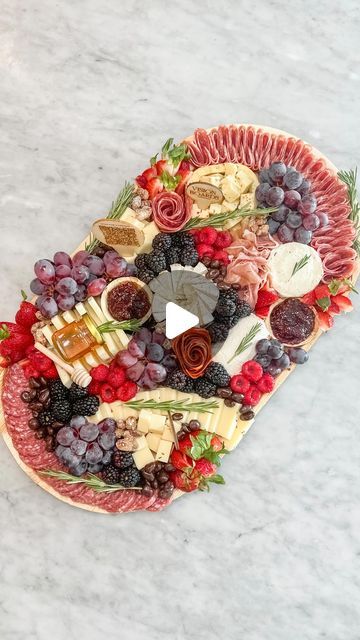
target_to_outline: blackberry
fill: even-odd
[[[194,390],[194,380],[187,376],[186,377],[186,382],[184,388],[181,390],[185,393],[192,393]]]
[[[112,459],[112,464],[118,469],[123,469],[133,465],[134,462],[132,453],[130,452],[115,451],[113,454]]]
[[[73,415],[86,416],[94,415],[97,411],[100,403],[98,397],[94,395],[87,395],[86,397],[79,399],[73,404],[72,411]]]
[[[51,400],[55,402],[64,399],[68,399],[69,392],[67,388],[62,384],[61,380],[57,379],[57,380],[52,381],[49,386],[50,396]]]
[[[159,250],[161,251],[165,251],[171,248],[172,244],[172,238],[170,234],[166,234],[160,233],[159,234],[155,236],[152,242],[152,245],[153,249]]]
[[[236,303],[239,301],[239,297],[238,292],[234,289],[231,288],[226,290],[221,291],[220,298],[224,299],[231,300]]]
[[[132,487],[136,486],[139,482],[141,478],[140,474],[138,470],[135,466],[127,468],[120,472],[119,477],[119,482],[122,486],[127,487]]]
[[[73,415],[70,402],[66,400],[60,400],[56,402],[50,404],[50,410],[54,420],[65,423],[69,421]]]
[[[220,316],[232,316],[235,314],[236,310],[236,303],[232,300],[229,298],[225,298],[221,296],[220,296],[214,312]]]
[[[235,313],[230,319],[229,327],[232,328],[236,325],[243,316],[242,316],[237,313]]]
[[[184,250],[187,249],[194,249],[195,245],[193,237],[191,234],[184,232],[180,232],[182,233],[177,233],[173,234],[173,245],[180,248]]]
[[[166,258],[164,252],[157,250],[155,250],[148,255],[147,264],[151,271],[152,271],[157,275],[162,271],[166,270],[167,265],[166,264]]]
[[[190,266],[195,267],[199,260],[199,256],[195,248],[185,248],[181,255],[181,262],[183,266]]]
[[[50,411],[46,410],[42,410],[39,414],[37,419],[39,423],[39,425],[43,428],[50,426],[53,423],[54,419]]]
[[[250,305],[245,301],[241,299],[237,300],[236,310],[236,314],[241,318],[249,316],[252,312],[252,309]]]
[[[213,396],[215,396],[216,392],[216,385],[211,382],[205,378],[198,378],[195,382],[194,387],[195,393],[196,393],[203,398],[207,399]]]
[[[225,341],[228,336],[229,330],[225,325],[220,323],[221,322],[213,322],[208,328],[212,343],[223,342]]]
[[[147,284],[152,280],[155,278],[155,273],[146,267],[138,271],[137,277],[146,284]]]
[[[167,267],[168,268],[173,264],[180,263],[181,257],[181,249],[177,247],[172,247],[171,249],[165,252]]]
[[[87,396],[88,392],[86,388],[83,388],[73,383],[70,388],[69,391],[69,396],[70,402],[74,402],[79,399]]]
[[[141,254],[137,255],[134,261],[135,264],[138,269],[141,270],[147,267],[147,254]]]
[[[167,376],[166,381],[166,386],[167,386],[176,390],[183,391],[187,383],[187,376],[181,371],[182,370],[176,369]]]
[[[222,364],[216,362],[212,362],[207,368],[205,372],[204,377],[214,384],[218,387],[227,387],[230,381],[230,377],[225,368]]]
[[[118,484],[119,480],[120,472],[118,468],[111,464],[110,464],[105,467],[104,468],[102,472],[102,478],[105,483],[110,484]]]

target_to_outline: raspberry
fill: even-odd
[[[137,391],[137,384],[134,382],[130,381],[126,381],[118,389],[116,393],[117,399],[123,402],[126,402],[130,400],[136,395]]]
[[[99,395],[100,393],[101,387],[102,385],[100,381],[97,381],[93,379],[87,388],[89,394],[94,395]]]
[[[213,450],[217,452],[222,450],[223,448],[223,443],[221,439],[217,436],[215,434],[211,440],[211,446]]]
[[[213,256],[213,260],[218,260],[222,263],[226,265],[229,264],[230,260],[228,255],[225,251],[219,250],[218,250],[214,252]]]
[[[23,369],[25,377],[28,379],[31,377],[38,378],[36,377],[40,377],[40,372],[31,364],[27,364]]]
[[[254,406],[260,401],[262,394],[261,392],[255,385],[251,384],[249,389],[244,395],[244,403],[245,405]]]
[[[110,371],[107,377],[107,381],[110,385],[116,389],[118,389],[126,380],[126,374],[125,369],[118,367],[117,367]]]
[[[250,387],[250,383],[248,379],[243,376],[244,375],[238,374],[240,375],[233,375],[230,381],[230,386],[231,390],[235,393],[239,393],[243,394],[247,392]]]
[[[196,249],[198,253],[200,259],[205,256],[212,258],[214,254],[214,248],[203,243],[199,243],[201,244],[197,244]]]
[[[265,373],[260,379],[257,383],[257,388],[263,393],[269,393],[273,390],[275,385],[275,381],[274,377],[270,374],[269,373]]]
[[[97,381],[103,382],[107,379],[109,371],[109,369],[106,365],[102,364],[98,365],[98,366],[91,369],[90,374],[93,379]]]
[[[214,244],[217,239],[218,233],[213,227],[209,226],[205,227],[199,231],[198,238],[199,243],[203,243],[210,246]]]
[[[232,237],[230,232],[228,231],[219,231],[217,235],[217,237],[214,243],[215,248],[219,249],[223,249],[230,246],[232,243]]]
[[[36,349],[35,349],[28,354],[28,358],[30,362],[38,371],[42,373],[49,369],[53,363],[48,357]]]
[[[101,400],[106,403],[110,403],[116,400],[116,392],[112,386],[109,383],[105,382],[101,385],[100,394]]]
[[[246,378],[252,382],[258,382],[263,374],[263,370],[260,364],[253,360],[249,360],[243,364],[241,372]]]
[[[59,376],[58,372],[54,364],[52,364],[49,368],[42,372],[42,375],[47,379],[57,379]]]

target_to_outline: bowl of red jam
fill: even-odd
[[[101,306],[104,314],[108,320],[114,320],[119,322],[131,320],[137,320],[142,324],[149,318],[151,311],[152,292],[147,285],[140,280],[134,277],[122,277],[114,280],[104,290],[101,297]]]
[[[276,339],[286,346],[301,346],[306,344],[312,340],[318,330],[318,324],[316,314],[312,307],[304,303],[298,298],[287,298],[276,303],[271,307],[267,321],[267,325],[270,332]]]

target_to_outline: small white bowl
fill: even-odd
[[[150,317],[152,310],[151,304],[153,295],[149,287],[143,282],[136,277],[124,276],[125,277],[120,277],[112,281],[104,290],[101,296],[101,307],[104,314],[107,320],[121,322],[112,316],[109,310],[107,301],[109,293],[115,288],[119,285],[127,282],[135,284],[139,289],[144,289],[148,297],[150,306],[148,311],[142,318],[138,319],[141,325]]]

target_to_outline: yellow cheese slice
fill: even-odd
[[[162,462],[168,462],[172,448],[173,445],[172,442],[161,439],[159,443],[159,444],[156,455],[156,460],[158,460]]]
[[[138,470],[140,470],[148,464],[154,462],[154,456],[149,447],[147,445],[146,447],[140,450],[133,452],[133,456],[134,462]]]
[[[151,451],[152,451],[156,453],[158,449],[161,437],[158,434],[154,433],[149,433],[145,436],[147,444]]]

